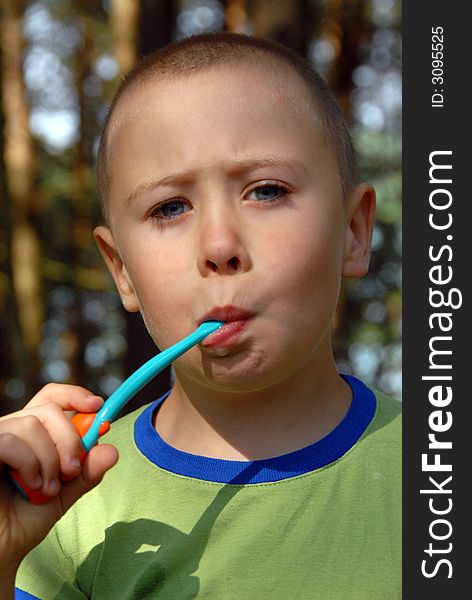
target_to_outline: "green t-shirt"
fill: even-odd
[[[120,449],[120,460],[96,488],[78,501],[51,531],[47,538],[24,559],[17,578],[17,598],[118,600],[122,599],[157,598],[161,600],[205,599],[212,600],[395,600],[401,599],[401,403],[371,391],[354,377],[346,377],[353,391],[353,401],[345,418],[328,436],[310,446],[283,456],[259,461],[228,461],[191,455],[168,446],[153,429],[153,415],[163,399],[117,421],[105,440]]]

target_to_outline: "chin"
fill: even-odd
[[[245,350],[237,353],[215,358],[204,355],[202,361],[202,370],[199,374],[199,379],[206,383],[210,387],[215,387],[219,390],[233,392],[251,392],[266,388],[277,381],[281,376],[280,362],[276,361],[273,356],[269,357],[254,351]]]

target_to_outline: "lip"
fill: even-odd
[[[222,307],[216,307],[209,311],[199,320],[199,324],[205,321],[212,320],[224,321],[226,323],[216,331],[201,342],[201,345],[210,348],[229,346],[235,342],[247,324],[249,320],[255,316],[253,312],[243,308],[231,305],[227,305]]]

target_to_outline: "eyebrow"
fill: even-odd
[[[251,159],[234,162],[226,171],[233,177],[242,175],[268,167],[278,166],[301,172],[307,176],[308,170],[305,164],[298,160],[292,158],[292,160],[274,156],[269,156],[259,159]],[[144,193],[154,190],[160,187],[175,185],[180,185],[188,183],[195,178],[196,170],[190,170],[176,173],[162,178],[152,179],[139,185],[126,199],[127,204],[131,203]]]

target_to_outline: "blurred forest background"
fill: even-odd
[[[338,310],[335,352],[340,371],[354,374],[400,399],[401,390],[401,1],[393,0],[0,0],[0,415],[19,408],[48,381],[76,383],[107,397],[129,373],[157,352],[139,316],[125,314],[93,243],[92,230],[101,220],[95,189],[94,164],[100,130],[113,94],[123,73],[140,57],[176,39],[202,32],[228,30],[278,40],[307,57],[333,88],[350,123],[359,157],[361,177],[374,183],[378,196],[377,223],[373,239],[374,252],[369,275],[357,282],[345,282]],[[170,374],[166,372],[144,389],[128,408],[150,401],[169,386]]]

